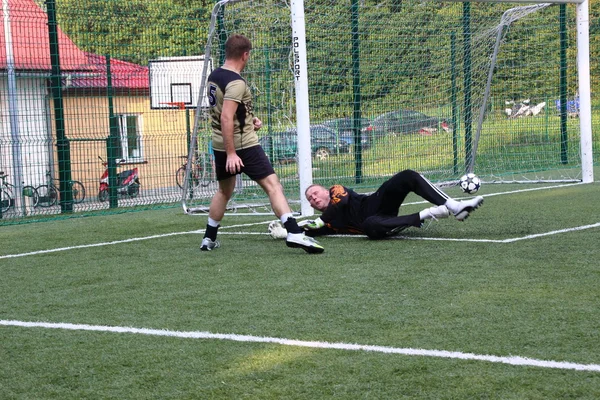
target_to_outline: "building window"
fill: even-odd
[[[141,117],[137,115],[127,114],[122,114],[118,116],[119,120],[120,144],[120,148],[121,154],[120,158],[130,162],[143,161],[143,153],[141,125]]]

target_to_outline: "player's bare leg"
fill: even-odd
[[[219,187],[212,199],[209,210],[209,217],[205,234],[200,247],[201,251],[209,251],[214,249],[220,247],[220,242],[216,240],[217,232],[226,210],[227,205],[232,196],[235,186],[236,180],[235,176],[219,181]]]

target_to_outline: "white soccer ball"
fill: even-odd
[[[459,181],[459,185],[464,192],[469,194],[473,194],[477,192],[481,186],[481,182],[480,178],[473,173],[469,173],[462,176]]]

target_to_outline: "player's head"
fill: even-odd
[[[225,46],[225,55],[226,59],[233,60],[242,60],[246,61],[249,57],[250,51],[252,47],[250,40],[244,36],[239,34],[232,34],[227,40]]]
[[[325,210],[329,204],[330,198],[329,194],[329,190],[322,186],[317,184],[312,184],[305,190],[305,195],[311,206],[315,209],[321,211]]]

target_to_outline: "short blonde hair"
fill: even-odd
[[[306,198],[307,193],[311,188],[315,187],[319,187],[325,190],[328,190],[325,187],[319,184],[312,184],[308,186],[304,193],[304,194]]]

